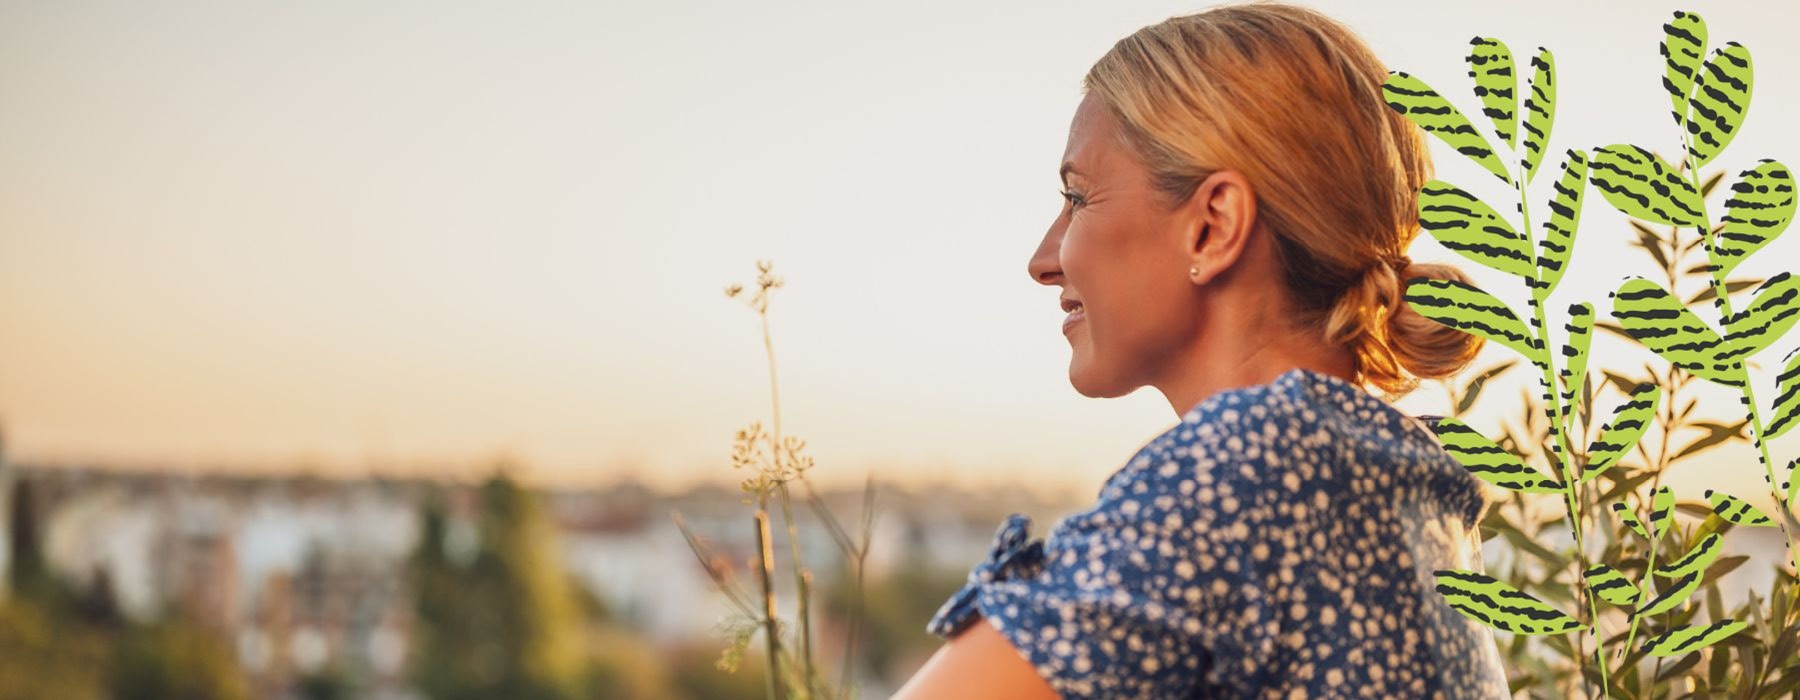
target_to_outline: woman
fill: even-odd
[[[1490,632],[1449,608],[1433,588],[1436,568],[1480,569],[1478,522],[1488,503],[1478,483],[1444,451],[1424,421],[1403,414],[1362,386],[1395,396],[1464,368],[1482,347],[1479,339],[1417,316],[1401,299],[1403,281],[1418,277],[1467,279],[1447,265],[1411,263],[1404,253],[1418,232],[1416,192],[1432,175],[1422,132],[1383,102],[1384,66],[1348,28],[1311,10],[1276,3],[1224,7],[1151,25],[1118,42],[1087,74],[1061,166],[1067,201],[1028,263],[1032,279],[1061,289],[1074,388],[1087,397],[1118,397],[1147,385],[1161,391],[1181,419],[1112,475],[1091,507],[1059,521],[1044,540],[1028,540],[1029,519],[1015,514],[999,530],[991,553],[929,623],[928,630],[949,640],[899,693],[902,698],[1273,697],[1494,697],[1508,692]]]

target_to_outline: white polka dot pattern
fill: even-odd
[[[1481,569],[1478,523],[1488,503],[1481,485],[1444,450],[1426,425],[1338,377],[1296,367],[1268,384],[1221,391],[1190,410],[1175,427],[1152,440],[1106,482],[1093,506],[1058,521],[1044,541],[1029,538],[1030,518],[1015,513],[998,529],[992,550],[927,625],[928,632],[945,638],[986,617],[1064,698],[1507,697],[1505,677],[1491,632],[1452,610],[1434,590],[1434,569]]]

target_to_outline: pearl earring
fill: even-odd
[[[1190,267],[1190,276],[1198,276],[1199,272],[1197,266],[1193,267]]]

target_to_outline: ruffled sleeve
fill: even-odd
[[[1029,539],[1029,530],[1032,522],[1028,515],[1014,513],[1005,520],[994,536],[992,545],[986,557],[972,568],[966,583],[948,600],[943,604],[927,625],[927,631],[931,634],[946,638],[953,636],[967,626],[980,612],[977,606],[978,595],[983,586],[1001,580],[1018,578],[1022,575],[1032,575],[1040,571],[1043,563],[1043,541]]]
[[[1163,494],[1133,488],[1144,476],[1137,474],[1115,483],[1093,508],[1059,521],[1044,541],[1030,538],[1030,518],[1014,513],[998,529],[987,557],[972,568],[967,581],[928,622],[927,632],[948,639],[980,619],[992,624],[1063,698],[1181,698],[1194,688],[1208,656],[1198,643],[1208,636],[1194,611],[1198,598],[1182,599],[1180,592],[1201,592],[1189,562],[1192,554],[1180,523],[1191,516]]]

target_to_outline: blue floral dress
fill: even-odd
[[[928,632],[947,639],[980,619],[987,618],[1064,698],[1507,697],[1507,685],[1492,632],[1448,607],[1435,589],[1434,569],[1482,569],[1478,523],[1489,502],[1481,485],[1444,450],[1424,420],[1407,416],[1379,398],[1333,375],[1296,367],[1267,384],[1221,391],[1192,408],[1172,429],[1152,440],[1105,482],[1094,505],[1058,521],[1044,540],[1029,538],[1030,518],[1015,513],[999,528],[989,555],[927,624]]]

